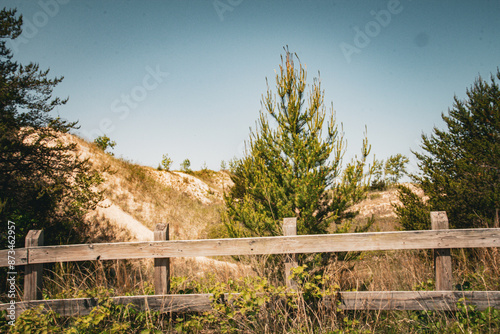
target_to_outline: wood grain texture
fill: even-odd
[[[168,294],[170,291],[170,258],[154,258],[154,282],[155,294],[159,295]],[[161,224],[157,224],[154,233],[154,241],[162,241],[169,240],[169,225]]]
[[[417,249],[466,248],[493,247],[500,247],[500,230],[493,228],[482,229],[443,230],[435,231],[430,230],[422,231],[382,232],[350,234],[312,235],[254,238],[169,241],[130,242],[36,247],[29,249],[29,263],[44,263],[95,260],[130,259],[166,257],[181,257],[270,254],[359,251],[386,250]],[[6,256],[0,259],[0,266],[7,266]]]
[[[149,309],[164,312],[203,312],[211,310],[211,294],[191,294],[187,295],[153,295],[131,296],[119,296],[110,298],[114,303],[124,305],[129,305],[141,310]],[[65,299],[43,300],[16,302],[16,317],[25,310],[33,308],[43,304],[46,310],[51,310],[63,316],[88,315],[92,309],[98,305],[97,299],[93,298],[76,298],[72,299]],[[7,310],[10,304],[0,304],[0,311]]]
[[[444,310],[455,310],[458,303],[465,303],[468,305],[475,305],[479,310],[483,310],[489,307],[500,308],[500,291],[388,291],[386,292],[341,292],[339,296],[340,303],[338,307],[347,310]]]
[[[15,259],[15,266],[25,265],[28,264],[28,252],[26,248],[16,248],[18,249],[14,249],[15,253],[14,257]],[[9,254],[9,250],[7,249],[2,249],[4,250],[0,250],[0,267],[7,267],[8,265]]]
[[[287,254],[285,258],[284,264],[285,270],[285,281],[288,289],[296,289],[297,285],[295,281],[291,279],[291,270],[299,265],[296,260],[296,254]],[[282,227],[284,236],[293,236],[297,235],[297,218],[284,218]]]
[[[451,254],[450,249],[433,249],[434,257],[434,266],[436,287],[435,289],[439,291],[452,291],[452,269]],[[449,224],[446,212],[441,211],[439,212],[431,212],[430,216],[431,220],[431,226],[432,230],[449,230]]]
[[[16,249],[16,256],[21,260],[15,265],[23,265],[28,264],[28,256],[30,264],[76,261],[149,258],[164,257],[186,257],[209,256],[275,254],[358,251],[420,249],[464,248],[500,247],[500,229],[492,228],[466,229],[387,232],[380,232],[344,234],[311,235],[253,238],[195,240],[185,240],[86,244],[34,247],[29,249],[29,254],[26,248]],[[0,267],[7,267],[7,250],[0,250]]]
[[[347,310],[437,310],[444,311],[455,310],[458,302],[476,306],[478,310],[483,310],[489,307],[500,309],[500,291],[387,291],[385,292],[340,292],[335,298],[325,298],[324,304],[332,306],[332,311],[336,308]],[[129,305],[142,310],[149,309],[164,312],[203,312],[212,310],[211,305],[212,294],[192,294],[188,295],[163,295],[129,296],[111,297],[116,304]],[[89,314],[93,307],[97,306],[97,300],[93,298],[77,298],[73,299],[43,300],[16,303],[16,313],[18,314],[27,309],[42,305],[64,316],[84,315]],[[10,304],[0,304],[0,311],[7,310]],[[221,301],[230,303],[229,298]]]
[[[42,287],[43,281],[42,277],[43,271],[43,264],[29,264],[25,266],[25,272],[24,289],[23,300],[37,300],[42,299]],[[43,230],[30,230],[27,235],[25,239],[25,244],[28,249],[32,247],[42,246],[44,241],[44,235]],[[29,257],[28,260],[29,263]]]

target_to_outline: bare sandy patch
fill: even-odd
[[[154,233],[140,222],[138,221],[132,216],[124,211],[119,207],[107,199],[100,206],[96,208],[96,212],[101,215],[105,217],[112,223],[119,227],[127,229],[134,238],[138,241],[150,241],[154,239]]]
[[[217,200],[222,200],[222,196],[220,192],[209,186],[201,180],[191,175],[185,173],[174,171],[176,172],[164,171],[151,171],[152,175],[161,183],[168,187],[172,188],[185,193],[191,197],[198,200],[204,204],[210,204]]]

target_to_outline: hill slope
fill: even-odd
[[[161,171],[117,158],[102,151],[93,144],[72,135],[62,135],[62,140],[77,143],[77,154],[86,159],[90,160],[95,168],[103,174],[104,182],[100,187],[104,194],[105,199],[94,212],[89,213],[89,217],[102,221],[107,220],[120,228],[128,230],[132,239],[141,240],[151,240],[154,228],[157,223],[166,223],[170,224],[172,239],[194,239],[206,237],[206,231],[209,226],[220,222],[219,210],[222,204],[222,198],[224,189],[231,186],[231,181],[227,173],[223,172],[204,171],[191,174],[177,172]]]
[[[64,135],[64,140],[77,143],[79,156],[90,160],[96,169],[103,174],[105,181],[102,186],[106,200],[93,212],[88,215],[98,221],[108,221],[112,225],[128,232],[132,240],[152,240],[152,232],[157,223],[170,223],[171,239],[195,239],[206,238],[210,228],[220,224],[220,210],[223,204],[223,192],[233,185],[228,173],[222,171],[216,172],[208,170],[197,171],[189,174],[177,171],[162,171],[117,158],[100,150],[93,144],[72,135]],[[394,230],[397,220],[392,205],[398,202],[396,189],[369,193],[366,199],[354,206],[351,210],[360,211],[355,223],[362,223],[371,217],[375,218],[374,230]]]

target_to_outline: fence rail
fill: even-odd
[[[210,295],[169,295],[170,258],[181,257],[280,254],[389,250],[434,249],[436,286],[438,291],[340,292],[337,297],[342,309],[365,309],[452,310],[460,300],[483,309],[490,306],[500,308],[500,291],[452,291],[452,274],[450,248],[473,248],[500,247],[500,229],[496,228],[449,230],[446,212],[431,212],[431,221],[433,230],[347,234],[309,235],[296,236],[296,218],[285,218],[283,231],[286,236],[276,237],[227,239],[195,240],[168,240],[168,226],[159,223],[155,232],[155,241],[49,246],[43,246],[43,233],[31,230],[26,239],[26,248],[15,249],[16,266],[26,265],[26,273],[24,295],[24,301],[17,303],[16,313],[43,304],[64,315],[87,314],[97,303],[91,298],[48,300],[41,300],[41,276],[43,263],[77,261],[155,258],[155,291],[157,295],[151,296],[123,296],[111,298],[116,302],[122,304],[131,304],[143,309],[148,308],[168,312],[204,311],[210,308]],[[13,262],[8,262],[8,250],[0,250],[0,267],[10,266]],[[296,265],[293,255],[287,258],[286,269]],[[11,304],[0,304],[0,310],[8,310]],[[293,282],[287,278],[287,286],[294,287]]]
[[[27,248],[16,249],[16,265],[79,261],[154,258],[164,258],[212,256],[280,254],[360,251],[425,249],[473,248],[492,247],[500,247],[500,230],[495,228],[478,229],[435,230],[340,234],[291,236],[227,239],[185,240],[84,244],[53,246],[38,246]],[[7,250],[0,250],[0,267],[7,267]]]
[[[325,305],[344,310],[441,310],[448,311],[457,310],[457,304],[464,302],[475,305],[479,311],[491,307],[500,309],[500,292],[496,291],[382,291],[378,292],[364,291],[362,292],[339,292],[337,296],[327,297],[323,301]],[[164,312],[204,312],[212,310],[213,294],[171,294],[169,295],[147,295],[110,297],[113,302],[120,305],[129,305],[142,310],[148,309]],[[42,305],[63,316],[88,315],[92,309],[98,305],[98,300],[94,298],[73,298],[73,299],[39,300],[25,301],[16,303],[16,313],[19,314],[26,310]],[[220,303],[225,303],[229,301],[229,294],[225,294],[223,298],[216,301]],[[8,304],[0,304],[0,310],[8,310]],[[231,294],[235,296],[239,294]]]

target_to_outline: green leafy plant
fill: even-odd
[[[2,326],[2,329],[6,329],[10,333],[63,333],[67,334],[86,333],[90,334],[113,333],[162,333],[160,325],[163,317],[159,312],[143,311],[139,311],[129,305],[115,304],[110,297],[114,291],[98,287],[80,292],[79,296],[86,298],[92,297],[97,299],[97,306],[92,309],[88,315],[65,318],[60,316],[52,310],[45,310],[43,304],[37,307],[24,312],[15,320],[15,325],[10,327]]]
[[[184,173],[189,173],[191,172],[190,165],[191,167],[191,163],[189,159],[186,159],[181,163],[180,168],[181,166],[181,171],[186,172]]]
[[[400,226],[403,230],[425,230],[431,228],[430,215],[431,210],[428,202],[424,201],[425,200],[409,187],[404,185],[398,185],[398,199],[403,205],[394,204],[396,214],[398,215]]]
[[[220,171],[226,171],[227,169],[227,165],[225,161],[223,160],[221,160],[220,167]]]
[[[14,326],[9,328],[9,332],[14,334],[29,333],[37,334],[54,333],[64,333],[62,329],[57,325],[60,320],[59,315],[54,312],[50,310],[46,311],[42,305],[35,308],[24,311],[16,320]]]
[[[160,164],[159,168],[160,170],[164,170],[169,171],[173,163],[173,160],[167,155],[169,154],[164,154],[162,158],[161,164]]]
[[[116,145],[116,142],[111,140],[108,136],[104,135],[102,136],[98,136],[98,137],[94,139],[94,143],[95,143],[97,147],[103,151],[106,151],[109,147],[109,149],[113,149]]]

